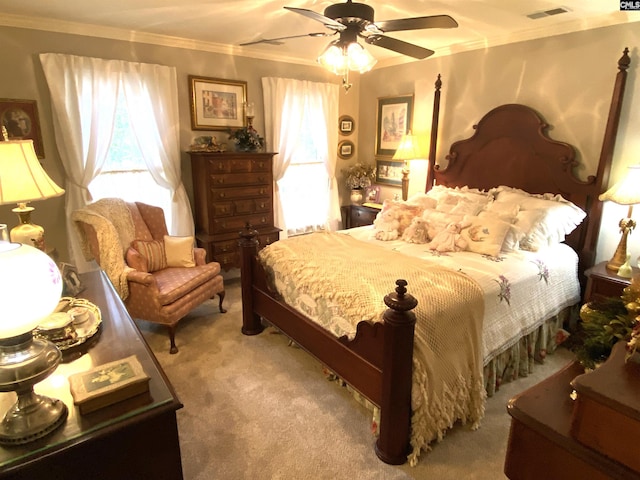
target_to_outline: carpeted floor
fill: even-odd
[[[462,426],[455,427],[431,452],[422,455],[417,467],[387,465],[378,460],[373,449],[374,439],[369,430],[370,414],[343,388],[324,378],[319,363],[302,350],[288,346],[287,338],[268,329],[261,335],[248,337],[241,334],[241,305],[239,280],[226,281],[226,314],[219,314],[216,300],[206,302],[180,323],[177,334],[178,354],[170,356],[168,337],[164,328],[144,322],[137,322],[185,407],[177,412],[185,480],[244,479],[464,479],[492,480],[506,478],[502,472],[510,421],[505,406],[511,397],[561,368],[574,357],[562,347],[529,377],[502,386],[498,394],[488,400],[485,419],[480,429],[473,432]]]

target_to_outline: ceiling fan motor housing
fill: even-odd
[[[367,5],[360,3],[354,3],[349,0],[347,3],[340,3],[331,5],[324,10],[324,16],[336,20],[341,19],[346,23],[365,21],[367,23],[374,23],[374,9]]]

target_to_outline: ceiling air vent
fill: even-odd
[[[551,9],[543,11],[535,12],[527,15],[527,17],[533,20],[550,16],[566,13],[570,11],[567,7],[559,7],[557,8]]]

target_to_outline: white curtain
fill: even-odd
[[[68,55],[47,53],[40,56],[51,97],[56,144],[66,172],[66,200],[65,205],[71,258],[81,272],[90,267],[84,260],[70,217],[71,213],[92,201],[88,186],[101,171],[111,142],[117,100],[121,89],[124,95],[134,128],[134,133],[146,164],[156,182],[172,191],[172,206],[170,232],[176,235],[193,235],[194,225],[188,198],[181,180],[179,140],[179,121],[177,99],[177,77],[175,68],[164,66]]]
[[[266,77],[262,79],[265,117],[265,138],[267,143],[277,154],[274,158],[274,193],[275,225],[282,229],[281,237],[286,237],[287,233],[278,181],[282,179],[295,154],[296,140],[299,136],[306,103],[318,112],[318,121],[314,128],[314,133],[324,141],[318,143],[326,146],[326,151],[321,153],[329,178],[330,201],[328,205],[326,227],[335,230],[339,224],[340,211],[335,171],[336,167],[338,134],[337,130],[339,91],[339,85],[327,84],[283,78]]]

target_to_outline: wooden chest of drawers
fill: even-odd
[[[195,209],[196,238],[199,246],[207,250],[207,258],[219,262],[224,270],[239,268],[238,242],[240,233],[249,222],[260,233],[259,240],[263,246],[278,240],[280,230],[274,227],[273,198],[272,153],[255,153],[251,152],[223,153],[190,152],[191,159]]]

